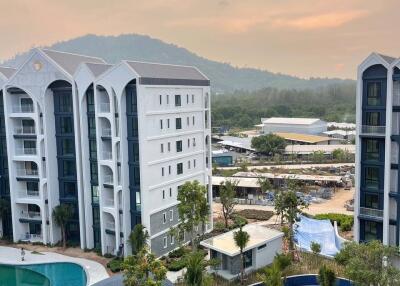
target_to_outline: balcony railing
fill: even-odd
[[[102,136],[105,137],[111,137],[111,128],[103,128],[102,131]]]
[[[25,190],[20,192],[21,197],[37,198],[39,197],[39,191],[29,190]]]
[[[104,184],[107,184],[112,185],[113,183],[113,176],[111,175],[104,175]]]
[[[99,110],[100,108],[100,112],[106,113],[110,112],[110,103],[100,103]]]
[[[110,151],[104,151],[102,152],[103,158],[103,160],[111,160],[112,158],[112,152]]]
[[[105,198],[104,201],[104,206],[107,207],[113,207],[114,205],[114,199],[109,198]]]
[[[27,169],[23,168],[21,169],[17,169],[17,176],[28,177],[34,177],[38,176],[38,170],[36,169]]]
[[[362,215],[366,216],[379,218],[383,218],[383,210],[375,209],[370,208],[360,207],[360,211],[359,214]]]
[[[13,105],[12,108],[13,113],[32,113],[34,112],[34,108],[33,104],[24,104],[20,105],[21,104],[17,105]]]
[[[33,126],[26,126],[24,127],[15,127],[14,131],[16,133],[14,134],[21,135],[34,135],[36,134],[35,129],[35,127]]]
[[[362,128],[361,133],[364,134],[371,134],[384,135],[386,127],[384,126],[378,126],[362,125]]]
[[[20,240],[22,241],[26,241],[35,242],[42,241],[43,237],[42,238],[42,234],[33,234],[27,233],[23,235],[22,235]]]
[[[106,221],[105,226],[106,229],[115,231],[115,223],[113,222],[107,222]]]
[[[41,220],[41,216],[40,212],[37,212],[30,211],[26,212],[22,212],[20,216],[22,218],[28,219],[32,219]]]
[[[18,148],[16,149],[17,153],[17,155],[36,155],[37,153],[37,149],[35,148],[30,148],[32,147],[26,148],[22,147],[24,148]]]

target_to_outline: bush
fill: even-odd
[[[122,270],[122,264],[123,260],[119,258],[114,258],[114,259],[107,263],[107,267],[114,273],[119,272]]]
[[[278,266],[281,271],[282,271],[288,267],[290,264],[291,266],[291,258],[289,254],[276,254],[275,258],[274,259],[274,263],[277,263]]]
[[[334,213],[329,213],[325,214],[319,214],[314,216],[315,219],[319,219],[320,220],[325,219],[329,219],[333,224],[333,221],[337,221],[338,226],[339,226],[341,231],[350,231],[354,223],[354,219],[353,216],[349,215]]]
[[[331,269],[324,265],[322,265],[319,270],[318,280],[321,286],[334,286],[336,281],[336,277],[335,272]]]
[[[188,251],[188,250],[183,247],[181,247],[177,249],[170,252],[168,255],[169,258],[180,258],[185,255]]]
[[[247,219],[264,220],[269,220],[274,214],[274,212],[272,211],[259,210],[251,209],[245,209],[234,213],[237,215],[239,215]]]
[[[166,268],[170,271],[178,271],[182,269],[186,266],[186,262],[185,259],[181,258],[182,259],[172,260],[166,264]]]
[[[221,221],[217,221],[216,223],[215,221],[214,228],[214,229],[220,231],[224,231],[225,229],[225,223]]]
[[[310,249],[311,247],[312,252],[317,255],[318,254],[321,252],[321,244],[318,243],[313,241],[311,243]]]

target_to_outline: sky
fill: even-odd
[[[56,42],[70,39],[87,34],[114,35],[133,33],[147,35],[188,49],[203,57],[232,64],[239,67],[253,67],[306,78],[311,77],[325,77],[356,78],[356,66],[373,51],[400,57],[400,44],[398,24],[398,14],[399,0],[218,0],[0,0],[0,9],[2,13],[0,20],[0,59],[4,60],[33,47],[50,45]]]

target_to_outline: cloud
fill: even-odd
[[[272,21],[272,24],[277,27],[285,27],[298,29],[303,30],[308,30],[330,28],[335,28],[343,25],[356,19],[366,16],[368,12],[360,10],[355,11],[339,12],[334,12],[316,15],[307,16],[295,18],[276,19]]]

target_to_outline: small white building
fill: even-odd
[[[282,242],[284,234],[279,231],[255,224],[248,224],[243,227],[243,231],[247,232],[250,237],[249,241],[244,251],[244,264],[246,273],[259,269],[272,263],[274,259],[275,255],[282,252]],[[236,278],[241,269],[241,264],[240,249],[236,245],[234,239],[234,232],[239,231],[236,229],[226,233],[210,238],[199,243],[210,250],[210,258],[215,258],[220,259],[221,262],[219,266],[215,269],[217,274],[228,280]]]
[[[336,130],[332,130],[323,132],[323,134],[324,134],[332,138],[341,139],[347,140],[350,141],[354,139],[356,134],[355,130],[348,130],[334,129]]]
[[[294,118],[274,117],[269,118],[262,118],[261,121],[262,122],[261,133],[265,134],[282,132],[289,133],[314,134],[320,134],[327,131],[327,123],[324,121],[317,118]]]

